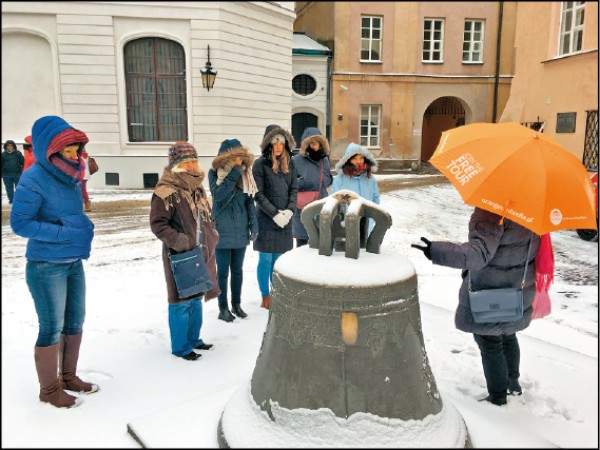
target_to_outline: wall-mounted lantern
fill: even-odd
[[[208,59],[205,65],[204,70],[201,70],[202,82],[203,86],[209,91],[213,88],[216,78],[217,72],[213,72],[212,67],[210,60],[210,47],[211,46],[207,45],[208,55]]]

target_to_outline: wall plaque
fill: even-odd
[[[576,112],[569,112],[565,113],[557,113],[557,118],[556,133],[574,133],[576,126]]]

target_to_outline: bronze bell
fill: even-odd
[[[220,447],[413,447],[470,447],[467,429],[461,416],[451,403],[443,402],[428,361],[422,333],[416,272],[409,260],[391,251],[381,251],[380,244],[391,223],[390,215],[381,210],[373,212],[373,203],[364,208],[354,205],[350,208],[342,202],[363,201],[358,197],[350,200],[331,196],[306,206],[326,212],[317,221],[310,210],[301,217],[308,231],[313,223],[319,230],[311,229],[309,246],[299,247],[281,256],[275,266],[269,318],[251,380],[234,394],[224,409],[219,425],[218,438]],[[366,211],[367,218],[375,218],[377,232],[370,247],[367,225],[359,225]],[[365,253],[348,256],[335,242],[367,249]],[[354,218],[348,235],[344,237],[348,211],[361,217]],[[315,248],[326,253],[333,247],[340,249],[328,256],[315,252]],[[344,276],[336,277],[334,268],[343,269]],[[238,426],[242,415],[245,427]],[[332,223],[340,227],[331,232]]]

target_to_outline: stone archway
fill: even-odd
[[[421,147],[421,161],[427,161],[430,159],[438,145],[442,132],[465,124],[465,118],[466,112],[460,98],[447,96],[438,98],[429,104],[423,116]]]
[[[24,137],[30,135],[33,123],[40,117],[47,115],[60,115],[61,110],[58,100],[55,75],[55,61],[51,44],[46,37],[24,30],[2,31],[2,83],[4,95],[2,97],[2,143],[7,139],[23,142]]]

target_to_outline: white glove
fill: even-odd
[[[288,222],[290,221],[293,216],[293,212],[291,210],[287,209],[286,210],[280,211],[288,220]]]
[[[281,228],[284,228],[288,223],[290,219],[285,215],[283,210],[282,212],[281,209],[273,218],[274,222]]]

